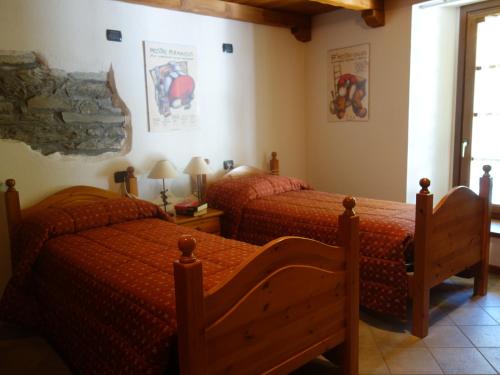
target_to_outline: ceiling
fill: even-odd
[[[225,0],[226,2],[237,3],[267,9],[278,11],[285,11],[298,14],[311,16],[332,11],[339,8],[338,7],[314,1],[302,0],[261,0],[263,1],[255,0]]]
[[[373,27],[385,26],[384,0],[116,0],[181,11],[260,24],[289,28],[298,41],[307,42],[311,40],[311,32],[312,16],[343,8],[361,12],[362,17],[368,26]]]

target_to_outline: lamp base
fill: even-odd
[[[163,189],[165,190],[160,191],[160,195],[163,203],[163,206],[166,213],[167,210],[168,200],[167,193],[168,189]]]
[[[203,175],[197,175],[196,178],[196,193],[198,200],[198,201],[200,204],[204,203],[204,192]]]

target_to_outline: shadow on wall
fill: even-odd
[[[284,66],[280,66],[279,57],[284,43],[274,43],[266,37],[267,33],[265,28],[253,26],[254,50],[254,80],[255,96],[254,109],[255,123],[253,136],[255,141],[252,151],[257,163],[256,167],[267,170],[266,157],[269,157],[272,147],[278,148],[278,142],[280,123],[282,123],[281,101],[285,99],[290,93],[290,89],[285,82],[281,82],[283,71],[288,69]],[[292,137],[289,132],[285,138]],[[295,109],[289,108],[290,113]],[[294,38],[291,34],[289,38]]]
[[[5,198],[5,193],[2,191],[0,194],[0,295],[3,294],[3,291],[11,274],[10,244],[9,239],[7,227],[6,215]],[[2,184],[2,189],[5,187]]]
[[[278,158],[283,158],[284,174],[306,178],[306,167],[305,162],[306,156],[305,141],[306,137],[305,114],[305,59],[304,55],[306,44],[298,41],[288,29],[283,29],[272,39],[268,38],[269,32],[266,27],[253,26],[254,50],[254,73],[255,101],[254,110],[255,122],[253,135],[255,143],[252,152],[257,163],[256,167],[268,170],[272,151],[278,151]]]

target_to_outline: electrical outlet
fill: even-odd
[[[122,40],[122,34],[120,30],[113,30],[107,29],[106,32],[106,37],[108,41],[121,42]]]
[[[232,54],[233,52],[233,45],[229,43],[223,43],[222,48],[223,52],[225,53]]]
[[[115,183],[122,183],[126,181],[127,177],[127,171],[119,171],[114,173],[114,179]]]
[[[227,170],[232,170],[234,167],[234,160],[226,160],[224,161],[223,162],[223,166],[224,170],[229,171]]]

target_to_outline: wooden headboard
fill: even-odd
[[[255,167],[249,166],[245,166],[245,165],[237,167],[231,170],[222,177],[224,178],[233,178],[249,176],[265,174],[280,175],[279,161],[277,158],[277,153],[272,151],[271,158],[269,165],[269,172]]]
[[[8,188],[5,194],[5,198],[8,228],[10,237],[12,238],[13,231],[23,218],[36,212],[51,207],[67,207],[87,202],[93,202],[102,200],[120,198],[122,194],[99,188],[87,186],[76,186],[64,189],[49,196],[32,206],[22,209],[20,204],[19,193],[15,188],[16,182],[13,178],[5,181]],[[137,196],[138,190],[137,183],[137,179],[134,174],[134,167],[127,167],[127,177],[125,181],[127,196]]]

